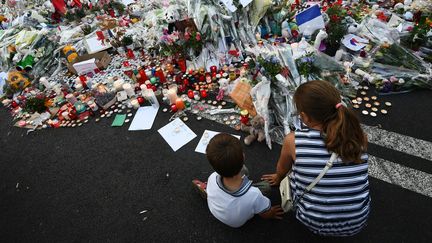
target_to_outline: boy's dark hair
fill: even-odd
[[[220,133],[212,138],[209,143],[207,147],[206,152],[207,158],[214,170],[223,177],[232,177],[238,174],[241,170],[243,166],[244,162],[244,158],[242,145],[238,139],[228,134],[224,133]]]

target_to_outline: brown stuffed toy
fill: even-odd
[[[242,125],[241,130],[250,134],[244,140],[245,145],[249,145],[256,140],[259,142],[261,142],[265,140],[264,123],[265,123],[264,118],[259,115],[256,115],[250,122],[251,125],[249,126]]]

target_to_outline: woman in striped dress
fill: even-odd
[[[363,132],[356,114],[350,109],[342,105],[340,94],[336,88],[327,82],[323,81],[312,81],[301,85],[297,90],[294,96],[294,101],[300,118],[307,128],[303,130],[288,134],[285,139],[277,166],[276,174],[264,175],[263,179],[269,181],[271,185],[278,185],[291,169],[290,180],[291,192],[294,200],[299,199],[294,210],[297,219],[316,234],[334,236],[349,236],[360,232],[365,225],[369,214],[370,204],[367,155],[365,151],[367,146],[367,138]],[[307,192],[300,198],[303,192],[320,173],[330,158],[332,152],[338,153],[338,158],[330,169],[311,191]]]

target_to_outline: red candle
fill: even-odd
[[[143,97],[139,96],[137,99],[138,102],[141,106],[144,102],[145,101]]]
[[[185,92],[186,88],[185,86],[180,84],[179,86],[178,84],[178,92],[181,93]]]
[[[80,81],[82,86],[85,88],[87,88],[86,82],[87,80],[88,79],[84,76],[86,75],[80,75],[79,78]]]
[[[128,48],[127,55],[129,59],[135,59],[135,54],[134,56],[133,50],[129,49]]]
[[[177,104],[172,104],[171,107],[171,111],[175,113],[176,111],[177,113],[178,109],[176,105]]]
[[[205,76],[204,75],[200,75],[199,78],[199,82],[205,82]]]
[[[242,124],[247,125],[249,122],[249,114],[247,110],[242,110],[240,113],[241,117],[240,120]]]
[[[207,96],[207,91],[203,89],[199,92],[201,93],[201,98],[206,98]]]
[[[140,78],[139,82],[140,84],[144,84],[146,80],[147,82],[148,78],[146,74],[144,69],[139,69],[139,73],[141,77]]]
[[[183,85],[187,87],[188,85],[189,87],[189,81],[186,77],[184,80],[183,78]]]
[[[165,83],[166,81],[166,80],[163,70],[159,67],[156,69],[155,76],[159,78],[159,80],[161,83]]]
[[[210,70],[212,73],[216,73],[217,71],[217,66],[212,66],[211,65]]]
[[[179,68],[183,74],[184,73],[185,73],[187,69],[186,64],[186,60],[182,58],[178,60],[177,59],[177,63],[179,67]]]
[[[188,96],[191,100],[192,99],[194,98],[194,94],[193,90],[188,90]]]

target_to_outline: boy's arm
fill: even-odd
[[[266,219],[282,219],[282,214],[283,216],[284,212],[280,206],[275,206],[271,207],[271,203],[269,198],[265,197],[257,188],[258,193],[256,198],[255,199],[254,204],[254,208],[255,214],[259,214],[262,217]]]
[[[282,219],[282,216],[284,213],[283,209],[278,205],[279,206],[273,206],[268,210],[264,212],[259,214],[262,218],[269,219]]]

